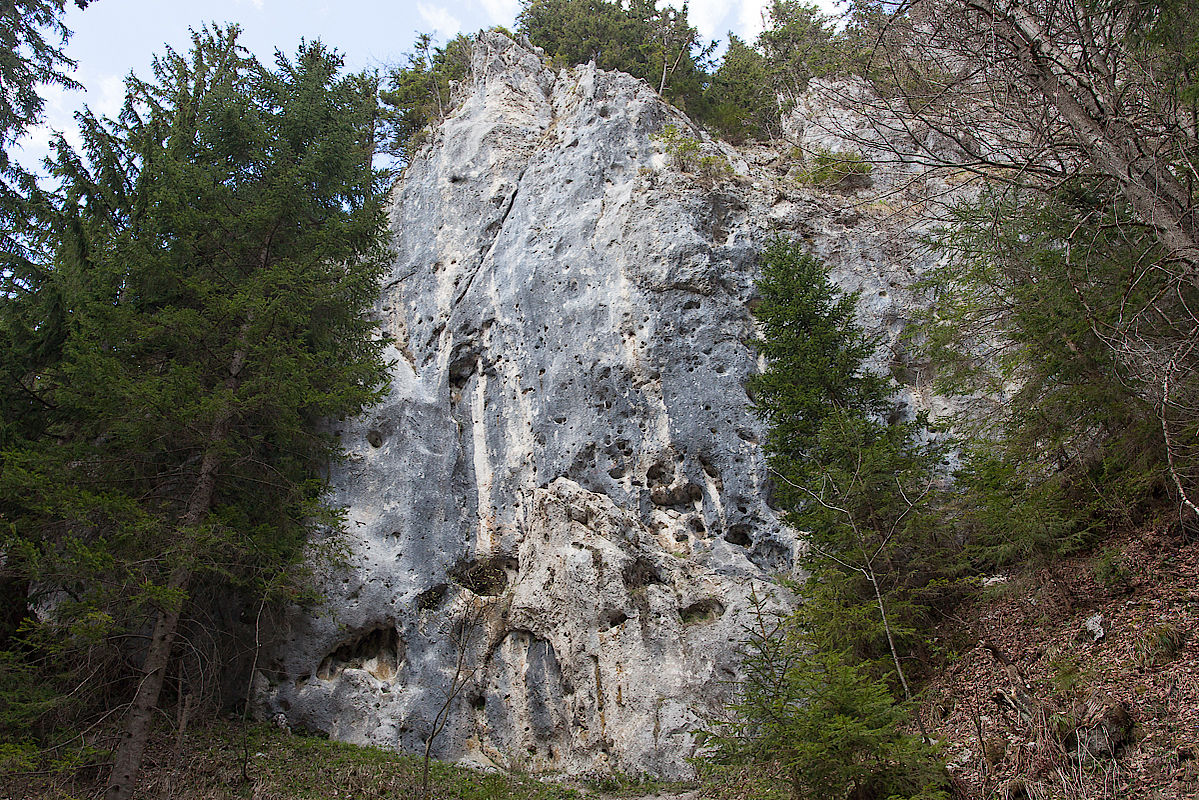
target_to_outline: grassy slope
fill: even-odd
[[[383,798],[415,800],[421,796],[421,759],[376,748],[358,747],[320,738],[289,735],[268,726],[255,725],[243,731],[238,723],[213,722],[191,727],[178,754],[166,736],[156,741],[148,756],[136,799],[167,798],[174,800],[336,800]],[[443,800],[571,800],[588,796],[587,789],[547,784],[526,777],[483,773],[434,762],[431,767],[431,797]],[[10,776],[7,786],[0,785],[0,797],[15,800],[62,800],[93,797],[98,793],[102,770],[81,770],[73,780],[52,780],[29,775],[20,783]]]
[[[374,800],[420,800],[422,759],[376,748],[355,746],[316,737],[290,735],[267,725],[241,726],[238,722],[212,721],[191,726],[178,753],[172,733],[164,727],[151,745],[135,800]],[[647,800],[698,800],[709,797],[724,800],[787,800],[769,775],[742,769],[706,770],[705,780],[684,785],[616,778],[587,782],[544,782],[528,776],[481,772],[434,761],[431,765],[430,800],[614,800],[640,798]],[[106,770],[99,766],[60,773],[16,776],[0,774],[0,800],[82,800],[101,796]]]

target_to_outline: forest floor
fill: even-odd
[[[1100,551],[1074,556],[1015,577],[996,576],[976,601],[958,609],[943,627],[942,644],[959,655],[926,686],[921,710],[933,736],[947,742],[945,754],[964,796],[1008,800],[1063,798],[1071,800],[1163,800],[1199,797],[1199,544],[1173,529],[1135,531],[1106,542]]]
[[[191,725],[180,743],[165,729],[151,741],[134,800],[407,800],[422,799],[422,758],[369,747],[360,747],[312,736],[291,735],[265,724],[242,725],[236,721],[214,720]],[[479,771],[431,760],[428,800],[698,800],[697,785],[618,779],[589,782],[544,781],[528,776]],[[101,797],[105,770],[98,766],[50,775],[0,776],[0,800],[81,800]]]

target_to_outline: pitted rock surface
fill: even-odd
[[[434,756],[509,770],[688,776],[698,728],[726,699],[755,595],[774,608],[787,603],[774,578],[792,571],[798,540],[768,504],[769,483],[744,382],[760,366],[752,345],[755,253],[774,229],[804,235],[829,256],[850,288],[870,288],[869,322],[897,342],[912,298],[902,287],[919,268],[894,255],[905,245],[884,231],[859,242],[829,218],[860,201],[780,188],[767,153],[745,158],[727,146],[705,141],[704,151],[729,156],[731,173],[707,178],[680,173],[655,136],[668,123],[688,130],[690,123],[640,80],[586,66],[554,74],[537,53],[492,33],[481,35],[457,108],[431,136],[393,190],[395,261],[378,307],[383,329],[394,339],[392,384],[386,400],[363,417],[336,426],[351,457],[334,471],[335,501],[346,506],[350,565],[325,574],[326,613],[293,613],[271,666],[257,676],[262,713],[345,740],[421,752],[432,731]]]

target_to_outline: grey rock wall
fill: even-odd
[[[690,125],[647,86],[627,76],[581,67],[554,75],[535,53],[496,34],[482,35],[460,104],[407,169],[392,196],[396,261],[378,306],[383,328],[395,339],[392,388],[384,403],[338,429],[351,458],[333,475],[337,501],[348,508],[349,565],[327,571],[325,612],[292,614],[279,649],[257,678],[263,711],[348,741],[421,751],[429,733],[445,723],[432,748],[437,757],[529,771],[649,773],[666,777],[687,776],[698,724],[725,699],[754,593],[781,604],[773,578],[791,571],[797,540],[769,506],[759,422],[748,412],[744,381],[758,368],[751,313],[755,251],[773,228],[803,235],[836,264],[847,285],[870,290],[870,322],[895,339],[912,300],[902,287],[918,268],[888,254],[904,245],[877,225],[872,238],[855,239],[849,229],[860,198],[781,187],[778,158],[762,150],[745,155],[709,142],[704,151],[728,156],[734,174],[707,179],[679,172],[654,136],[665,124]]]

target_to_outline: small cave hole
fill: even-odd
[[[752,539],[750,535],[751,527],[747,524],[739,523],[730,526],[724,535],[724,539],[732,544],[742,547],[748,547],[752,546]]]
[[[518,571],[518,561],[513,558],[496,555],[485,559],[464,559],[449,571],[449,577],[461,586],[476,595],[490,597],[498,596],[508,587],[508,571]]]
[[[623,581],[627,589],[631,591],[642,588],[650,584],[663,584],[664,582],[654,565],[645,558],[637,558],[624,569],[622,576]]]
[[[389,680],[397,674],[400,658],[400,646],[398,634],[393,624],[387,623],[361,633],[352,640],[340,646],[322,660],[316,674],[321,680],[332,680],[347,669],[359,669],[367,672],[380,680]]]
[[[668,471],[666,464],[659,462],[654,464],[647,470],[646,477],[651,484],[657,484],[661,485],[668,484],[673,473],[673,470]]]
[[[606,631],[617,627],[623,624],[629,620],[628,614],[621,610],[615,610],[607,613],[601,620],[601,631]]]
[[[438,608],[442,603],[447,595],[448,585],[444,583],[428,588],[417,597],[416,604],[418,611],[432,610]]]
[[[689,605],[680,610],[680,617],[684,625],[695,625],[708,623],[716,621],[725,611],[724,605],[715,598],[706,598]]]
[[[367,432],[366,438],[371,447],[378,448],[382,445],[384,438],[382,432],[377,429],[372,429]]]

